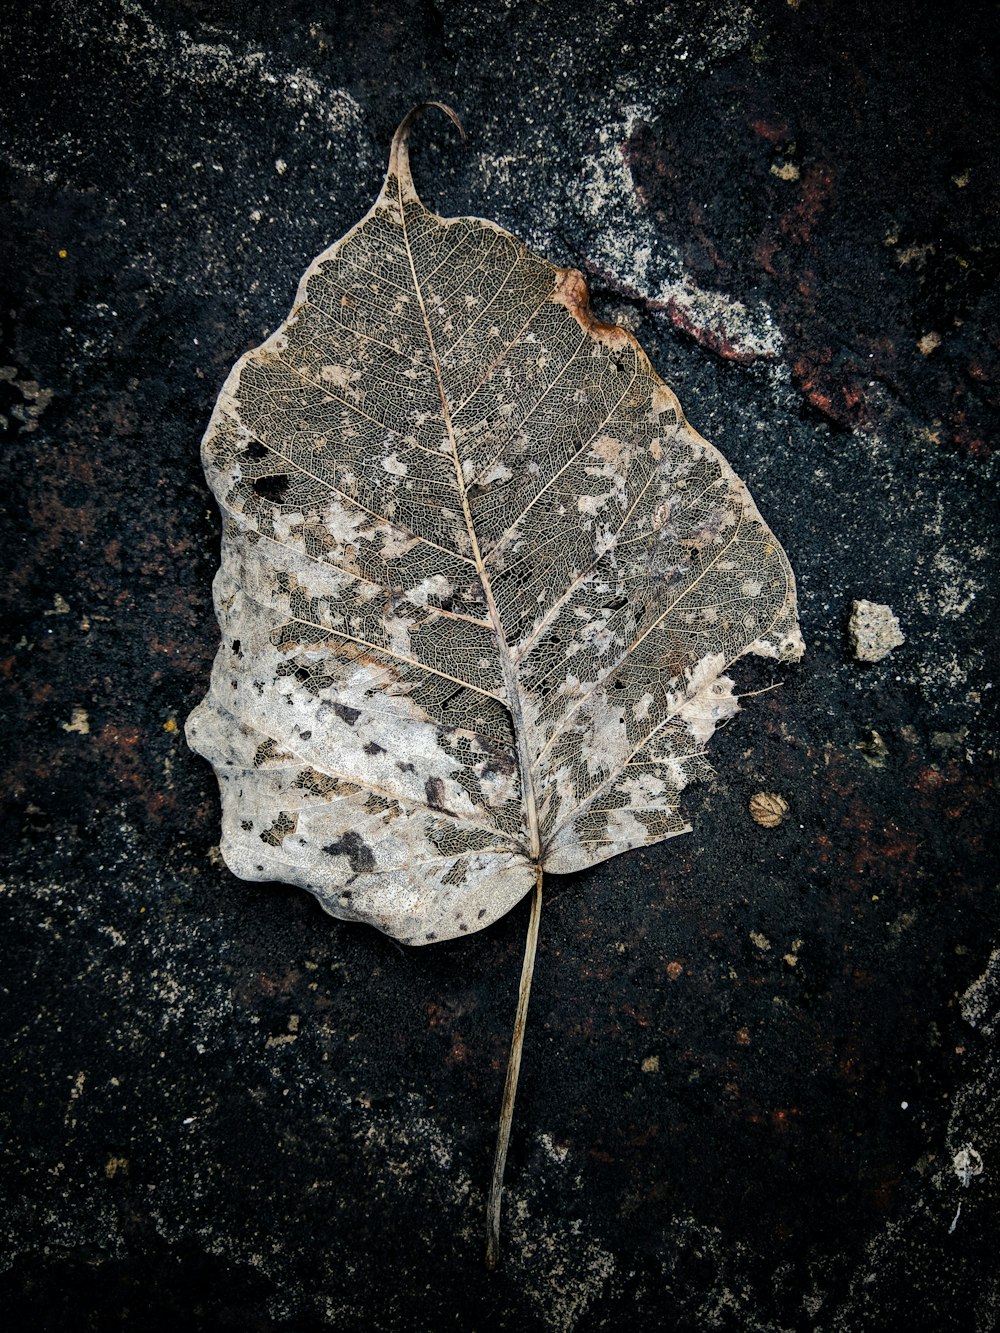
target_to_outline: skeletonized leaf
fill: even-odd
[[[786,557],[732,468],[692,427],[630,333],[592,317],[582,275],[554,267],[488,220],[437,218],[417,198],[406,155],[412,112],[395,136],[386,182],[370,213],[308,268],[282,328],[236,364],[220,395],[203,444],[204,465],[226,523],[214,598],[223,637],[207,697],[188,719],[189,742],[215,765],[223,797],[223,857],[238,876],[302,884],[335,916],[367,921],[409,944],[440,940],[489,925],[529,891],[543,870],[566,873],[687,830],[679,794],[705,768],[704,749],[715,728],[738,709],[726,669],[745,652],[790,660],[801,655],[793,578]]]

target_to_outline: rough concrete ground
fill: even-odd
[[[8,220],[1,261],[4,546],[3,1025],[1,1301],[12,1329],[656,1329],[988,1329],[997,1321],[997,1017],[1000,995],[995,773],[998,148],[995,9],[809,0],[686,5],[386,3],[252,5],[99,0],[90,5],[4,5],[2,169]],[[209,599],[219,531],[198,462],[198,441],[229,365],[282,320],[308,260],[363,213],[379,186],[391,129],[425,95],[454,103],[470,131],[466,148],[427,121],[415,139],[414,170],[426,200],[444,213],[481,213],[590,277],[596,308],[633,328],[699,430],[724,450],[788,551],[798,575],[807,657],[714,740],[715,784],[687,794],[694,833],[550,887],[508,1178],[506,1268],[491,1280],[481,1270],[482,1218],[526,909],[472,939],[417,952],[329,920],[300,892],[238,883],[219,864],[215,779],[183,745],[180,725],[203,690],[217,637]],[[846,635],[853,600],[891,605],[906,642],[872,666],[854,661]],[[751,795],[782,795],[790,816],[769,829],[750,818]],[[738,671],[747,692],[775,678],[752,661]]]

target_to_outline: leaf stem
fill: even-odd
[[[510,1050],[501,1107],[491,1185],[487,1213],[486,1268],[491,1271],[498,1266],[500,1254],[500,1228],[503,1181],[517,1089],[531,987],[538,941],[542,894],[543,871],[540,862],[536,867],[536,881],[533,893]]]

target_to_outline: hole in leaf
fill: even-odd
[[[277,476],[266,476],[255,479],[252,483],[252,487],[255,493],[261,498],[276,504],[281,502],[290,485],[290,479],[286,474]]]

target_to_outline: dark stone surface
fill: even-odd
[[[2,255],[4,588],[3,989],[2,1306],[10,1329],[729,1329],[991,1329],[997,1317],[997,1105],[998,917],[994,748],[998,183],[995,7],[844,3],[487,5],[388,3],[249,5],[101,0],[89,6],[3,6],[3,172],[8,221]],[[744,476],[798,571],[807,658],[790,671],[743,663],[737,679],[760,694],[712,745],[717,782],[687,794],[694,834],[550,884],[508,1179],[505,1269],[482,1273],[482,1218],[526,907],[477,937],[416,952],[328,919],[301,892],[240,884],[219,865],[216,783],[179,730],[204,688],[217,637],[209,597],[219,529],[196,446],[229,365],[283,319],[305,264],[364,212],[378,188],[391,130],[410,104],[430,94],[458,106],[471,136],[464,150],[437,121],[423,123],[413,153],[418,185],[441,212],[485,214],[591,278],[597,310],[629,322],[699,428]],[[891,604],[907,642],[875,667],[852,661],[844,632],[853,597]],[[781,792],[792,816],[772,831],[751,822],[746,802],[759,789]]]

